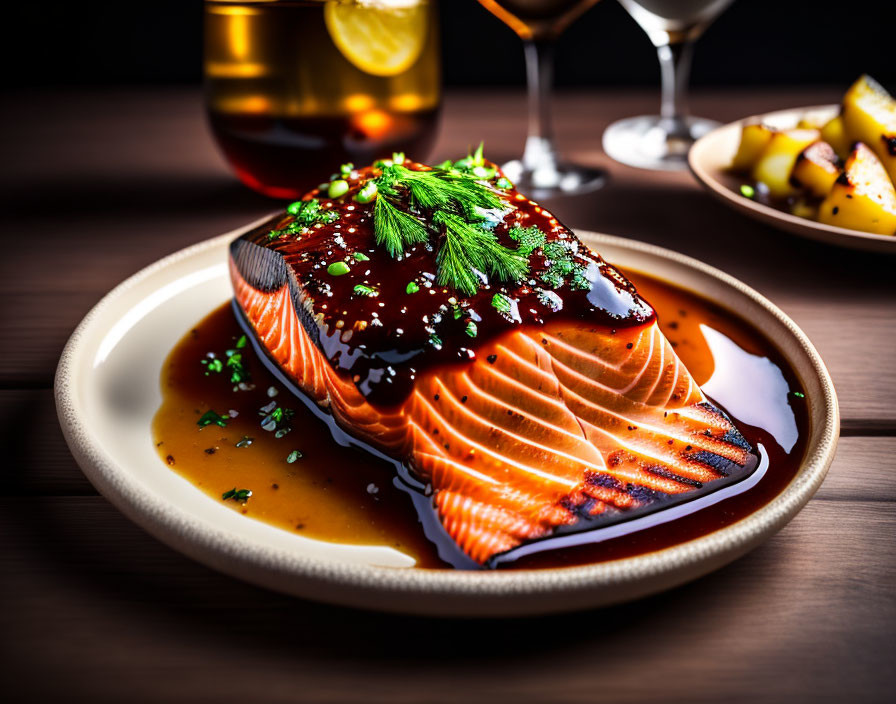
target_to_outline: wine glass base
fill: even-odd
[[[705,118],[689,117],[685,119],[686,131],[673,133],[667,127],[669,121],[657,116],[639,116],[620,120],[610,125],[603,134],[602,143],[605,153],[616,161],[631,166],[644,169],[673,171],[687,169],[687,155],[691,145],[703,135],[718,127],[720,123]]]
[[[578,195],[599,189],[607,182],[608,174],[602,169],[564,163],[555,164],[549,167],[534,170],[526,169],[521,160],[513,160],[502,165],[501,168],[507,178],[511,180],[517,190],[533,199],[540,199],[561,196]]]

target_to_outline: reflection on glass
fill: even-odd
[[[482,4],[514,30],[523,39],[526,62],[529,105],[529,121],[528,134],[522,158],[503,165],[502,169],[520,190],[538,198],[585,192],[601,187],[607,175],[601,170],[561,162],[554,147],[550,110],[550,95],[553,76],[553,51],[555,39],[574,21],[598,0],[478,0]]]
[[[344,162],[367,163],[401,150],[416,160],[425,160],[434,141],[440,98],[440,67],[435,0],[206,0],[204,6],[206,103],[211,126],[220,148],[243,182],[262,193],[279,198],[298,198],[320,181],[322,170]]]
[[[643,116],[628,118],[612,124],[604,133],[603,146],[606,153],[617,161],[633,166],[651,169],[675,170],[685,168],[688,149],[695,140],[719,125],[713,121],[687,115],[686,94],[693,44],[712,22],[734,0],[618,0],[647,34],[657,49],[661,69],[662,95],[660,115]]]

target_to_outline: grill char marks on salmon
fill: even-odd
[[[685,501],[747,477],[757,463],[753,450],[728,418],[706,398],[659,329],[654,312],[625,277],[591,251],[549,213],[511,188],[495,189],[506,207],[489,214],[491,232],[509,248],[520,244],[520,231],[537,227],[544,240],[529,256],[529,271],[518,281],[484,281],[475,293],[464,295],[437,283],[437,245],[420,242],[396,259],[375,243],[373,205],[352,198],[379,171],[369,168],[351,172],[348,194],[331,200],[316,190],[308,195],[334,216],[290,230],[291,216],[278,217],[232,243],[230,267],[237,306],[267,357],[304,395],[304,400],[332,416],[332,422],[361,445],[391,459],[423,483],[441,527],[461,551],[476,564],[493,567],[519,546],[581,529],[596,529]]]

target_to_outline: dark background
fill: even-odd
[[[32,2],[25,0],[4,8],[4,39],[0,51],[6,70],[4,80],[8,87],[113,84],[192,84],[201,80],[202,3],[198,0],[97,0],[85,3],[60,0]],[[721,16],[700,41],[693,72],[693,84],[713,86],[787,84],[823,84],[845,86],[865,71],[892,88],[896,82],[896,59],[893,55],[896,1],[855,1],[738,0]],[[560,85],[646,85],[659,81],[655,52],[644,33],[614,0],[602,0],[569,29],[560,44],[557,71]],[[472,0],[441,0],[446,85],[516,85],[524,82],[523,62],[519,42],[513,32]]]

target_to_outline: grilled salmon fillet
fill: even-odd
[[[490,164],[470,174],[460,166],[448,166],[444,178],[469,178],[498,197],[501,207],[471,211],[469,222],[487,231],[506,251],[526,256],[526,270],[514,279],[476,270],[476,291],[451,286],[439,269],[451,220],[428,212],[412,193],[381,179],[389,164],[345,172],[348,191],[332,198],[322,189],[231,244],[230,268],[238,311],[271,364],[287,376],[308,402],[330,415],[334,424],[364,447],[391,458],[424,485],[428,505],[447,536],[475,565],[492,566],[520,545],[577,530],[594,530],[687,500],[748,476],[757,463],[753,451],[731,420],[706,398],[659,329],[654,311],[623,275],[590,250],[548,212],[513,189]],[[384,216],[369,199],[371,182],[383,184],[378,198],[408,199],[405,212],[431,228],[430,238],[389,254],[379,237],[376,219]],[[401,162],[411,174],[430,172],[428,166]]]

